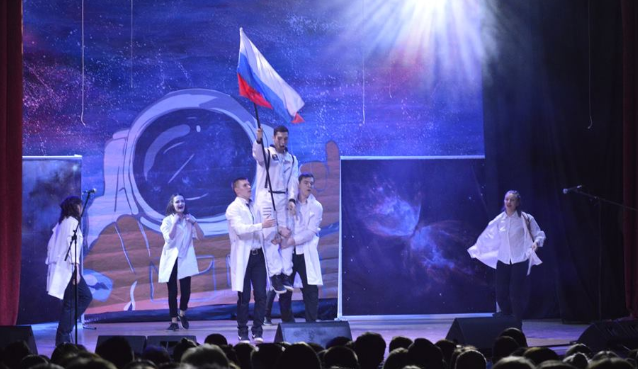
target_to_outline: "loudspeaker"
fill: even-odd
[[[168,352],[172,356],[175,345],[183,338],[189,339],[195,342],[197,342],[196,336],[192,335],[163,335],[161,336],[148,336],[146,342],[147,346],[157,346],[164,347]]]
[[[123,337],[128,342],[136,356],[141,356],[145,348],[146,344],[146,336],[132,335],[99,335],[97,341],[96,345],[96,349],[102,344],[109,339],[115,337]]]
[[[31,326],[0,326],[0,348],[3,348],[8,345],[17,341],[24,341],[29,347],[33,354],[37,355],[38,353],[33,331]]]
[[[638,347],[638,321],[623,321],[621,322],[597,322],[593,323],[582,333],[577,342],[585,344],[595,352],[603,350],[630,350]]]
[[[445,339],[453,341],[461,345],[473,345],[483,352],[490,352],[495,340],[502,331],[512,327],[521,329],[522,325],[521,322],[513,317],[487,317],[483,318],[455,318]]]
[[[336,321],[332,322],[291,323],[280,323],[277,328],[274,342],[281,342],[283,341],[293,343],[300,342],[304,342],[308,343],[313,342],[322,345],[324,348],[328,342],[333,338],[343,336],[352,339],[350,327],[348,321]]]

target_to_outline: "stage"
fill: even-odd
[[[78,341],[93,352],[99,335],[141,335],[145,336],[162,335],[195,335],[199,343],[203,343],[206,336],[212,333],[222,333],[232,345],[238,342],[236,320],[208,320],[206,321],[191,321],[191,328],[187,330],[181,329],[176,332],[165,331],[170,322],[109,323],[91,324],[94,329],[78,329]],[[453,319],[418,319],[400,320],[379,319],[375,320],[349,320],[353,339],[365,332],[370,331],[380,333],[385,339],[388,344],[394,336],[405,336],[412,339],[423,337],[434,342],[445,337],[452,324]],[[571,342],[576,341],[588,325],[582,324],[564,324],[558,320],[525,320],[523,324],[523,330],[527,336],[529,346],[549,346],[562,355]],[[55,333],[57,322],[32,325],[39,354],[50,356],[55,347]],[[264,336],[265,342],[273,342],[279,320],[273,320],[274,325],[264,327]]]

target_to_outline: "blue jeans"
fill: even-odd
[[[62,310],[56,334],[56,346],[62,343],[68,342],[72,342],[71,335],[76,319],[75,308],[75,290],[72,279],[67,286],[64,293]],[[81,277],[77,287],[78,296],[77,303],[77,317],[79,318],[85,311],[87,309],[93,298],[90,290],[83,277]]]

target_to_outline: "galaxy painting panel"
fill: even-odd
[[[473,313],[494,311],[495,303],[492,269],[469,257],[466,249],[473,244],[486,224],[486,216],[483,194],[483,158],[381,159],[342,159],[342,262],[342,316],[374,315],[413,315]]]

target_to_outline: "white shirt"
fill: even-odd
[[[524,239],[525,235],[524,228],[524,224],[516,211],[511,215],[504,214],[506,215],[499,224],[499,232],[505,232],[506,237],[503,238],[499,248],[498,260],[506,264],[511,264],[521,262],[527,259],[525,256],[525,244]]]
[[[525,261],[529,261],[529,268],[533,265],[538,265],[542,263],[531,246],[535,241],[538,247],[542,247],[545,239],[545,233],[542,231],[532,215],[522,212],[520,216],[516,213],[509,217],[504,211],[491,221],[477,240],[476,244],[469,248],[468,252],[472,258],[476,258],[491,268],[496,268],[497,260],[507,264],[512,263],[519,263]],[[529,275],[530,269],[527,270]]]

